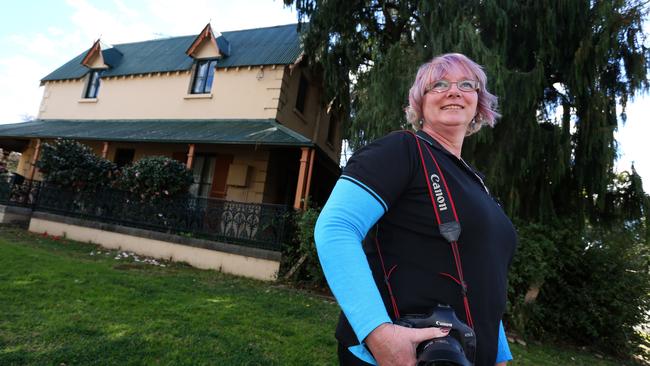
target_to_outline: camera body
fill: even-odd
[[[440,304],[433,308],[431,312],[427,314],[406,315],[399,318],[394,324],[411,328],[419,328],[438,327],[450,329],[449,335],[439,338],[430,339],[419,344],[417,348],[417,366],[449,365],[472,366],[476,350],[476,337],[474,331],[457,317],[453,309],[449,305]]]

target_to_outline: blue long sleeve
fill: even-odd
[[[513,360],[513,357],[509,348],[508,342],[505,333],[504,327],[502,322],[500,322],[499,327],[499,333],[497,353],[496,361],[497,363],[501,362]]]
[[[320,262],[329,285],[339,304],[349,321],[359,341],[362,342],[369,333],[382,323],[391,321],[386,311],[362,247],[362,241],[368,231],[385,212],[378,200],[358,185],[347,180],[339,179],[317,221],[314,234]]]

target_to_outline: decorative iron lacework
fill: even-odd
[[[103,189],[91,192],[75,191],[24,180],[20,183],[4,181],[0,181],[0,203],[32,207],[36,210],[50,212],[68,216],[169,233],[190,237],[207,239],[276,251],[280,251],[287,232],[290,211],[287,206],[267,204],[244,203],[207,198],[187,197],[171,199],[161,197],[151,198],[144,198],[129,192],[112,189]]]
[[[191,197],[172,199],[158,197],[153,199],[143,198],[128,192],[111,189],[105,189],[94,192],[76,192],[43,185],[39,194],[37,209],[77,217],[183,235],[193,237],[209,239],[259,248],[279,251],[284,237],[288,212],[288,207],[280,205],[243,203],[214,199]]]
[[[9,205],[25,207],[32,207],[35,203],[39,192],[40,182],[25,179],[19,175],[12,175],[10,176],[6,176],[0,179],[0,204],[4,204]]]

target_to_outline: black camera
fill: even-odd
[[[457,317],[454,311],[450,306],[441,304],[436,306],[429,314],[410,315],[406,315],[398,319],[395,324],[406,327],[413,328],[424,328],[433,327],[450,328],[449,334],[444,337],[431,339],[420,343],[417,348],[417,366],[473,366],[476,349],[476,339],[474,331]]]

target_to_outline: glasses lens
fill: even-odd
[[[478,86],[476,81],[472,80],[464,80],[457,82],[457,85],[460,90],[465,91],[473,91],[478,89]]]
[[[433,91],[440,92],[446,91],[450,89],[451,84],[449,81],[445,80],[438,80],[431,85],[431,88]]]

